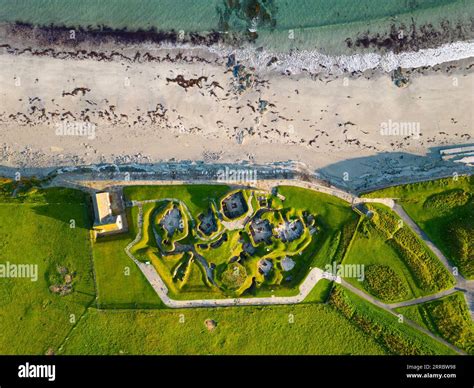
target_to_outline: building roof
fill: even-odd
[[[95,220],[93,227],[97,235],[102,235],[112,233],[122,232],[127,228],[125,219],[123,219],[121,214],[115,215],[112,210],[112,201],[114,200],[111,196],[109,192],[98,192],[93,195],[92,198],[94,206]]]
[[[95,193],[95,202],[94,200],[96,215],[96,219],[97,223],[102,223],[106,222],[108,218],[112,216],[112,211],[111,207],[110,196],[108,192]]]
[[[281,262],[281,265],[284,271],[291,271],[295,266],[295,262],[290,258],[286,256]]]
[[[101,233],[103,233],[117,231],[122,230],[123,228],[123,223],[121,215],[118,215],[118,216],[111,220],[110,222],[102,224],[96,224],[93,228]]]

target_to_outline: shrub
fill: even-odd
[[[366,290],[381,300],[386,301],[393,301],[402,299],[408,295],[408,291],[401,279],[393,269],[388,266],[376,264],[374,265],[370,265],[365,268],[365,278],[363,285]]]
[[[340,286],[335,286],[330,296],[329,303],[339,311],[357,327],[371,337],[375,338],[376,341],[385,348],[388,353],[400,355],[418,355],[426,353],[421,344],[416,344],[405,336],[403,332],[383,324],[378,321],[375,315],[373,316],[369,311],[358,309],[353,301]]]
[[[470,194],[461,189],[455,189],[432,195],[426,199],[423,205],[424,209],[435,209],[443,211],[448,211],[452,208],[462,206],[468,203],[470,198]]]
[[[418,284],[419,288],[426,292],[436,291],[447,288],[453,283],[447,271],[434,254],[432,254],[409,228],[400,226],[399,220],[395,215],[384,209],[377,208],[371,221],[376,225],[377,229],[381,232],[388,238],[387,243],[391,245],[398,253],[408,267]]]
[[[373,215],[371,221],[388,237],[392,236],[400,227],[400,222],[398,218],[393,214],[385,209],[379,208],[372,208],[369,210],[373,211]]]
[[[457,262],[456,264],[461,268],[466,277],[474,277],[474,223],[473,216],[469,215],[468,217],[462,219],[456,218],[447,223],[446,228],[446,232],[443,236],[447,245],[452,248],[452,256]]]
[[[228,289],[232,290],[236,290],[241,287],[247,277],[247,273],[245,268],[240,263],[235,262],[229,264],[224,272],[222,273],[221,278],[222,284]]]
[[[337,237],[339,241],[338,242],[337,248],[333,257],[332,261],[340,262],[342,261],[351,241],[351,240],[355,233],[358,223],[358,219],[354,219],[349,222],[345,223],[342,229],[342,233]]]
[[[421,307],[423,311],[431,320],[439,334],[448,341],[474,355],[474,329],[466,303],[462,294],[456,293],[440,300],[431,302]]]
[[[449,277],[449,273],[434,255],[424,247],[420,240],[408,228],[401,228],[394,234],[394,238],[392,243],[404,260],[420,284],[420,288],[426,291],[435,291],[449,287],[452,283],[452,279]]]
[[[346,318],[351,319],[355,311],[354,307],[347,296],[344,292],[340,287],[334,287],[330,295],[328,302],[332,305],[343,314]]]

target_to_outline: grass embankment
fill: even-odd
[[[375,198],[380,197],[388,197],[395,198],[410,216],[426,233],[434,243],[455,266],[459,268],[462,275],[470,279],[474,279],[474,230],[474,176],[463,176],[456,178],[450,178],[392,187],[370,193],[364,196]]]
[[[303,303],[323,303],[327,302],[331,292],[333,286],[333,282],[327,279],[320,279],[317,283],[309,293],[305,299]]]
[[[296,209],[306,210],[316,215],[317,224],[321,226],[318,236],[312,242],[306,251],[302,256],[303,259],[308,259],[310,265],[324,269],[326,264],[330,264],[334,261],[341,262],[344,256],[355,231],[359,216],[352,210],[350,205],[344,201],[336,197],[326,194],[302,188],[289,186],[281,186],[278,191],[285,197],[284,206]]]
[[[99,311],[92,308],[63,349],[63,354],[275,354],[416,354],[420,355],[453,354],[452,350],[407,325],[398,322],[398,318],[370,304],[338,286],[328,304],[311,303],[289,306],[248,307],[230,308],[177,310]],[[213,319],[218,325],[213,331],[208,331],[204,323],[206,319]],[[327,287],[331,282],[324,282]]]
[[[64,354],[370,354],[399,353],[450,354],[449,349],[404,326],[396,327],[390,315],[349,294],[349,310],[331,301],[328,305],[309,302],[326,300],[331,283],[321,281],[302,305],[289,306],[178,310],[101,310],[91,307],[84,313],[94,300],[94,289],[89,234],[91,209],[88,198],[82,192],[66,189],[37,190],[26,186],[16,191],[17,197],[11,198],[12,190],[1,185],[0,190],[0,234],[2,262],[39,264],[39,277],[37,283],[24,279],[2,279],[0,283],[1,297],[0,322],[2,329],[0,337],[0,348],[4,354],[40,354],[52,350]],[[97,242],[93,248],[99,297],[98,301],[104,306],[140,306],[155,302],[146,282],[125,256],[123,248],[137,233],[134,225],[130,225],[130,234]],[[73,292],[65,296],[50,293],[49,286],[61,280],[57,267],[67,268],[73,279]],[[210,318],[217,322],[217,328],[209,333],[203,321]],[[363,325],[362,317],[370,320],[371,325]],[[124,273],[130,263],[130,279]],[[70,228],[72,219],[76,228]]]
[[[410,306],[396,309],[407,318],[417,323],[443,338],[449,342],[464,350],[470,354],[474,354],[474,326],[463,294],[459,292],[440,299],[422,304]]]
[[[148,185],[128,186],[124,188],[124,194],[127,199],[139,201],[148,200],[170,198],[178,199],[184,202],[190,211],[193,218],[197,220],[197,216],[208,209],[215,200],[220,198],[231,189],[225,185],[191,185],[172,185],[152,186]]]
[[[132,252],[136,258],[142,261],[149,261],[157,270],[169,289],[169,296],[174,299],[204,299],[224,297],[216,288],[209,284],[204,268],[191,253],[186,254],[162,255],[155,240],[153,228],[157,230],[163,241],[168,240],[163,245],[165,251],[169,252],[175,250],[175,243],[195,245],[197,232],[198,217],[206,212],[219,202],[220,197],[229,192],[230,188],[224,185],[165,185],[161,186],[129,186],[124,188],[124,193],[127,199],[140,201],[149,200],[159,200],[164,202],[143,204],[143,220],[142,239],[133,247]],[[178,205],[185,228],[182,232],[178,232],[169,237],[160,223],[164,215],[173,207],[173,202],[166,202],[167,199],[179,200],[183,203]],[[130,222],[136,228],[138,215],[137,208],[133,208],[131,212]],[[223,244],[221,253],[230,248]],[[188,210],[193,219],[189,219]]]

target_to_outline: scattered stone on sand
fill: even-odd
[[[400,88],[404,88],[408,86],[409,82],[409,78],[405,75],[400,67],[397,68],[397,69],[392,72],[392,80],[396,86]]]

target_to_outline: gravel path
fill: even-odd
[[[395,305],[397,307],[402,307],[404,305],[410,305],[410,303],[414,301],[402,302],[401,301],[400,306],[398,304],[393,304],[389,305],[382,302],[367,294],[351,284],[344,280],[342,280],[341,284],[355,294],[364,299],[384,310],[395,316],[400,317],[400,315],[393,310]],[[451,349],[457,353],[462,354],[467,354],[463,351],[440,337],[436,336],[432,332],[412,321],[404,317],[403,318],[402,324],[406,324],[427,335],[431,338],[443,344]],[[437,296],[442,293],[432,295],[436,299],[445,295]],[[421,299],[423,298],[415,299],[418,303],[422,303]]]

